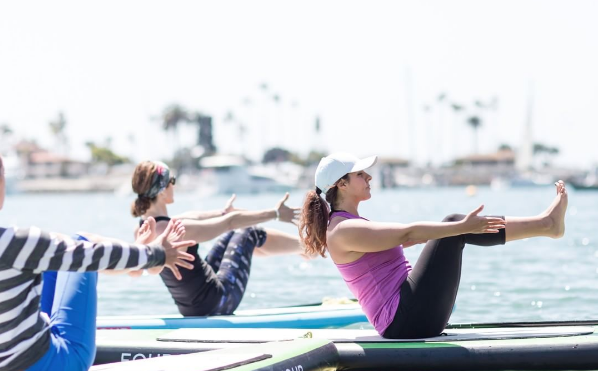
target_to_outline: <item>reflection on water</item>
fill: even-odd
[[[598,319],[598,193],[571,191],[566,234],[562,239],[537,238],[513,242],[505,246],[489,247],[468,246],[465,250],[460,292],[451,322],[477,322],[582,319]],[[496,192],[480,187],[475,197],[468,197],[463,188],[378,191],[370,201],[362,205],[361,214],[370,220],[408,222],[419,220],[440,220],[449,213],[467,213],[483,202],[487,214],[520,216],[539,213],[549,204],[554,194],[553,187],[512,189]],[[35,225],[45,229],[68,233],[85,230],[129,240],[136,222],[129,214],[130,199],[107,194],[17,195],[9,197],[0,216],[0,225],[16,224],[20,226]],[[319,259],[307,262],[297,257],[254,259],[247,295],[241,305],[241,309],[280,306],[318,302],[325,297],[347,297],[351,295],[330,259]],[[101,276],[99,287],[99,315],[176,313],[176,309],[158,276],[149,276],[133,279],[126,276]],[[170,208],[171,214],[193,209],[223,208],[227,196],[203,199],[191,194],[177,195],[177,203]],[[235,206],[249,209],[273,207],[281,195],[240,196]],[[414,263],[423,247],[417,246],[406,250],[407,257]],[[265,225],[294,233],[297,228],[277,222],[270,222]],[[290,199],[290,204],[300,205],[304,192],[295,192]],[[204,254],[210,244],[203,244]]]

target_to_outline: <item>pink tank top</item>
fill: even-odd
[[[378,252],[366,253],[355,261],[344,264],[336,264],[349,289],[358,300],[369,321],[375,328],[379,334],[383,334],[393,320],[400,300],[400,288],[411,270],[411,266],[404,256],[402,244],[391,249]],[[332,217],[339,216],[354,219],[360,218],[368,220],[341,210],[333,213]]]

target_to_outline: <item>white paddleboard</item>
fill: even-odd
[[[474,340],[489,340],[556,337],[582,335],[588,335],[594,332],[594,327],[576,326],[562,326],[560,327],[528,328],[504,328],[454,329],[446,330],[444,335],[422,339],[386,339],[382,337],[374,330],[334,329],[315,329],[311,330],[297,329],[184,329],[174,330],[159,337],[157,341],[176,342],[223,343],[258,343],[289,340],[300,338],[327,339],[336,343],[369,343],[392,342],[412,342],[416,341],[435,342],[440,342]]]

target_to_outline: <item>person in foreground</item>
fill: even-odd
[[[207,211],[190,211],[174,217],[181,220],[186,230],[184,238],[194,240],[199,243],[219,237],[204,260],[199,257],[198,252],[199,244],[188,248],[187,252],[194,256],[193,269],[182,272],[182,280],[176,280],[171,271],[150,268],[149,273],[159,273],[169,291],[180,313],[185,316],[231,315],[241,302],[249,279],[252,256],[268,256],[288,254],[298,254],[308,259],[298,237],[272,229],[265,229],[254,225],[274,219],[294,224],[299,210],[285,205],[288,193],[276,204],[275,208],[257,211],[238,210],[233,207],[234,195],[227,203],[223,210]],[[134,217],[141,217],[140,224],[148,217],[153,217],[157,222],[157,234],[164,230],[170,218],[166,207],[174,202],[174,187],[177,179],[170,174],[170,170],[166,164],[160,162],[146,161],[137,165],[132,178],[132,187],[137,196],[131,207],[131,212]],[[132,274],[138,275],[139,271]]]
[[[316,189],[307,194],[300,223],[300,234],[308,252],[322,254],[329,253],[351,291],[358,300],[369,320],[381,336],[394,339],[403,338],[422,338],[440,335],[448,322],[456,297],[461,274],[462,252],[465,244],[488,246],[503,244],[509,241],[540,236],[559,238],[565,233],[564,220],[568,199],[564,183],[560,181],[556,183],[556,197],[545,211],[534,217],[499,217],[479,216],[483,205],[466,215],[455,214],[446,217],[442,223],[428,222],[417,222],[408,224],[372,222],[360,216],[358,209],[360,203],[371,198],[369,181],[373,178],[365,171],[376,163],[375,155],[361,160],[347,153],[336,153],[321,159],[315,174]],[[404,256],[403,249],[421,243],[427,243],[413,269]]]
[[[164,265],[171,269],[176,276],[181,277],[177,265],[188,269],[193,266],[185,260],[192,261],[194,257],[177,249],[193,245],[195,241],[179,241],[186,231],[179,221],[172,221],[160,236],[151,241],[150,237],[155,235],[150,221],[141,227],[137,244],[130,245],[115,241],[96,243],[87,242],[82,235],[74,239],[55,233],[47,233],[35,228],[0,227],[0,371],[13,371],[20,370],[39,371],[46,370],[81,371],[89,369],[95,356],[96,300],[97,271],[105,269],[117,270],[146,268]],[[0,156],[0,210],[3,206],[5,195],[4,167]]]

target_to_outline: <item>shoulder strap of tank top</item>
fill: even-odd
[[[154,218],[156,222],[165,221],[170,221],[171,218],[167,216],[156,216],[158,217],[154,217]],[[141,226],[143,224],[144,220],[142,219],[139,220],[139,225]]]
[[[350,213],[342,210],[333,210],[331,213],[329,218],[331,219],[336,216],[343,217],[350,219],[361,219],[368,220],[364,218]]]

